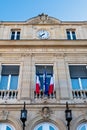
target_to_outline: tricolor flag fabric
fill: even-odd
[[[36,91],[35,89],[36,94],[39,94],[40,92],[40,83],[39,76],[36,76]]]
[[[47,81],[47,75],[46,70],[43,75],[43,90],[46,95],[48,94],[48,90]]]
[[[51,76],[50,83],[49,87],[48,94],[53,94],[54,88],[54,83],[53,76]]]

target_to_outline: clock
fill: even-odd
[[[49,32],[45,30],[40,30],[38,33],[38,37],[41,39],[48,39],[49,37]]]

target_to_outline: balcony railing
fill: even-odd
[[[19,90],[0,90],[0,99],[17,99],[18,91]]]
[[[77,98],[76,99],[80,98],[84,99],[87,98],[87,90],[72,90],[72,92],[73,98]]]
[[[50,94],[46,94],[42,91],[39,93],[37,94],[34,90],[34,98],[38,98],[38,99],[42,98],[42,99],[46,97],[48,98],[52,98],[50,99],[55,98],[56,98],[56,91],[54,91],[54,92]]]

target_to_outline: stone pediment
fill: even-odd
[[[49,16],[43,13],[41,14],[36,17],[30,19],[25,22],[28,24],[60,24],[61,22],[61,21],[55,18]]]

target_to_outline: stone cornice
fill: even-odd
[[[29,40],[0,40],[0,47],[15,47],[13,46],[18,47],[18,46],[23,47],[28,47],[26,46],[30,47],[28,46],[33,47],[57,47],[55,46],[60,47],[75,47],[73,46],[78,47],[86,47],[87,45],[87,39],[82,40],[84,39],[74,40],[65,40],[51,39],[43,40],[33,39],[35,40],[31,39]]]

